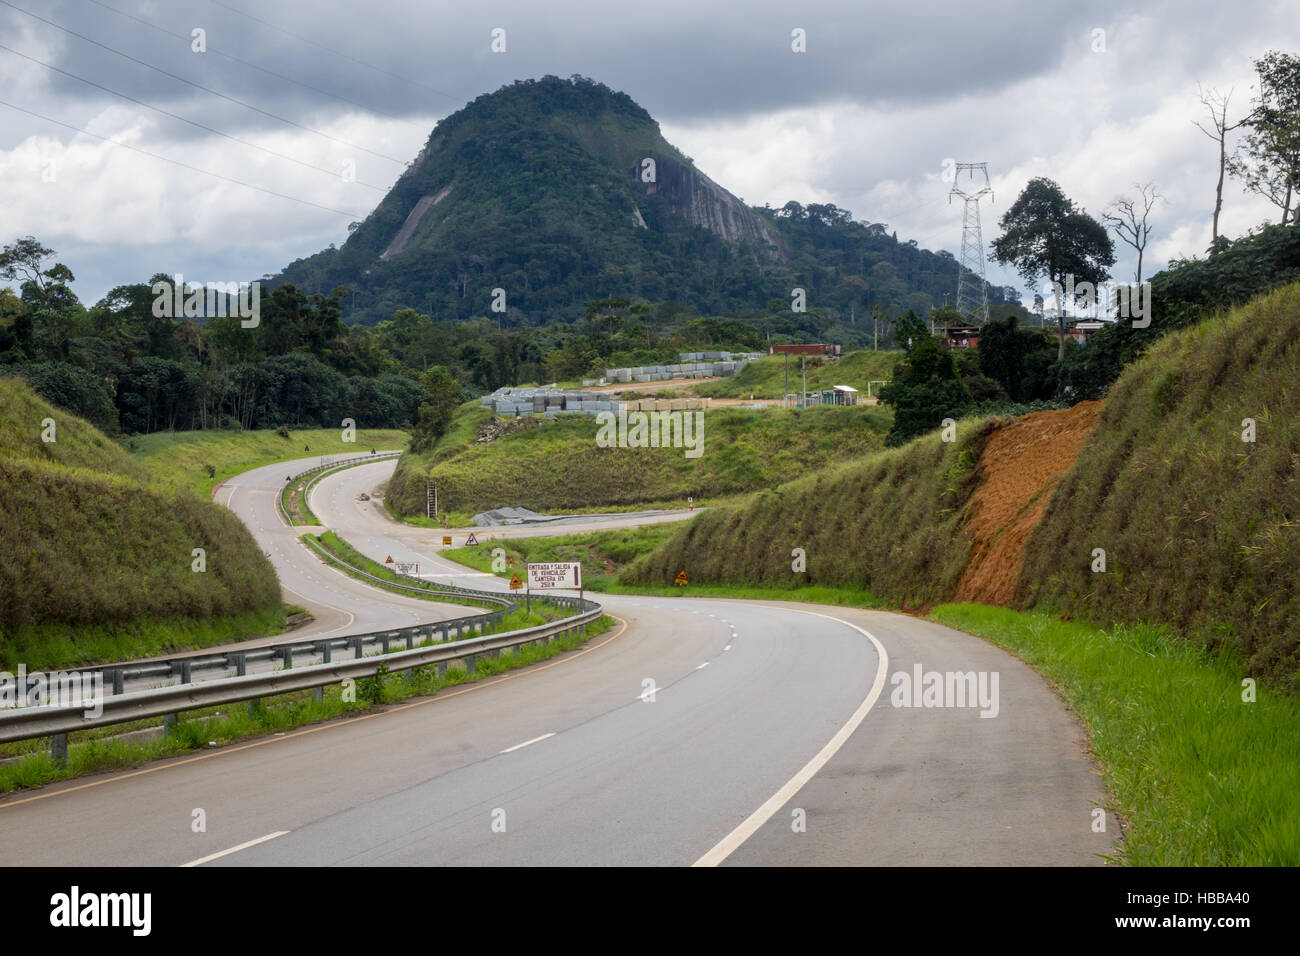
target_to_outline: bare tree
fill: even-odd
[[[1225,94],[1214,89],[1204,90],[1198,85],[1198,93],[1200,101],[1206,108],[1210,117],[1211,129],[1207,129],[1201,122],[1193,121],[1195,126],[1218,144],[1219,150],[1218,177],[1212,229],[1213,234],[1211,248],[1217,243],[1219,232],[1218,226],[1222,203],[1222,195],[1227,157],[1226,152],[1226,135],[1246,123],[1246,117],[1230,125],[1226,121],[1226,113],[1233,90],[1231,89]]]
[[[1123,196],[1117,198],[1101,212],[1102,218],[1118,237],[1137,251],[1136,284],[1141,285],[1144,250],[1150,235],[1149,215],[1156,202],[1163,198],[1156,190],[1153,183],[1139,184],[1133,185],[1138,191],[1138,198]]]

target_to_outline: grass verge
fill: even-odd
[[[46,671],[75,666],[124,661],[178,651],[193,650],[280,633],[285,630],[287,617],[303,612],[301,608],[278,605],[219,617],[146,619],[119,624],[70,625],[47,623],[17,631],[0,642],[0,670],[15,671],[20,661],[30,671]]]
[[[416,697],[432,697],[443,689],[490,678],[506,671],[544,661],[579,646],[611,629],[615,621],[606,615],[586,626],[586,631],[542,645],[504,651],[496,658],[479,657],[471,675],[462,662],[452,662],[441,675],[436,664],[414,669],[411,675],[385,672],[356,682],[354,700],[345,700],[342,687],[327,687],[321,700],[315,700],[308,691],[263,699],[253,706],[235,705],[225,714],[185,712],[171,733],[144,741],[70,734],[67,765],[58,767],[48,752],[49,738],[33,743],[46,748],[0,766],[0,793],[35,787],[91,773],[132,768],[156,759],[203,750],[262,735],[365,712]],[[543,607],[526,616],[522,611],[507,618],[506,630],[546,623],[567,609]],[[120,734],[122,725],[103,729]]]
[[[1159,627],[1120,624],[1106,629],[1076,621],[1065,621],[1041,612],[1022,613],[981,604],[935,606],[929,617],[936,622],[980,636],[1020,657],[1049,679],[1086,725],[1105,779],[1128,826],[1120,862],[1151,866],[1294,866],[1300,863],[1300,818],[1294,807],[1300,789],[1300,702],[1260,684],[1254,702],[1245,702],[1242,675],[1235,657],[1216,657]]]

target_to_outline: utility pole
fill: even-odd
[[[957,163],[953,185],[949,197],[950,204],[954,195],[964,200],[964,217],[958,275],[956,310],[975,324],[986,324],[988,319],[987,284],[978,201],[986,195],[992,197],[986,163]],[[955,182],[961,171],[967,171],[972,181],[977,170],[983,175],[984,185],[969,194],[958,188]],[[979,281],[978,290],[971,288],[971,282],[965,277],[969,270]]]

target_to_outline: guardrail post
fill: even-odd
[[[360,659],[364,656],[363,645],[363,639],[360,637],[353,637],[348,640],[349,645],[353,648],[355,659]]]
[[[383,654],[388,655],[390,648],[390,636],[387,634],[380,636],[380,641]]]
[[[232,662],[236,672],[236,676],[246,676],[247,672],[247,663],[246,654],[242,652],[238,652],[227,655],[228,667]],[[247,701],[247,711],[250,716],[255,715],[260,705],[260,698],[254,698]]]
[[[163,722],[164,735],[170,735],[179,722],[179,717],[178,713],[173,712],[164,715],[164,724]]]
[[[109,672],[112,685],[112,694],[117,695],[124,693],[124,670],[121,668],[112,668]]]
[[[172,676],[179,676],[181,684],[187,684],[191,682],[191,662],[187,660],[171,662]]]
[[[475,670],[475,655],[469,653],[465,658],[467,674],[473,674]]]
[[[437,663],[437,671],[439,678],[446,674],[448,663],[446,660],[442,660]]]
[[[447,642],[449,635],[449,630],[446,624],[439,626],[439,628],[442,642]]]
[[[53,735],[51,742],[51,753],[54,764],[60,769],[66,767],[68,755],[68,735],[64,733]]]

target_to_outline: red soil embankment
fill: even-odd
[[[970,523],[973,539],[970,559],[952,600],[1010,606],[1022,565],[1025,542],[1038,523],[1061,476],[1072,467],[1096,421],[1102,402],[1082,402],[1070,409],[1032,413],[997,429],[989,436],[980,459],[980,482],[973,496]]]

